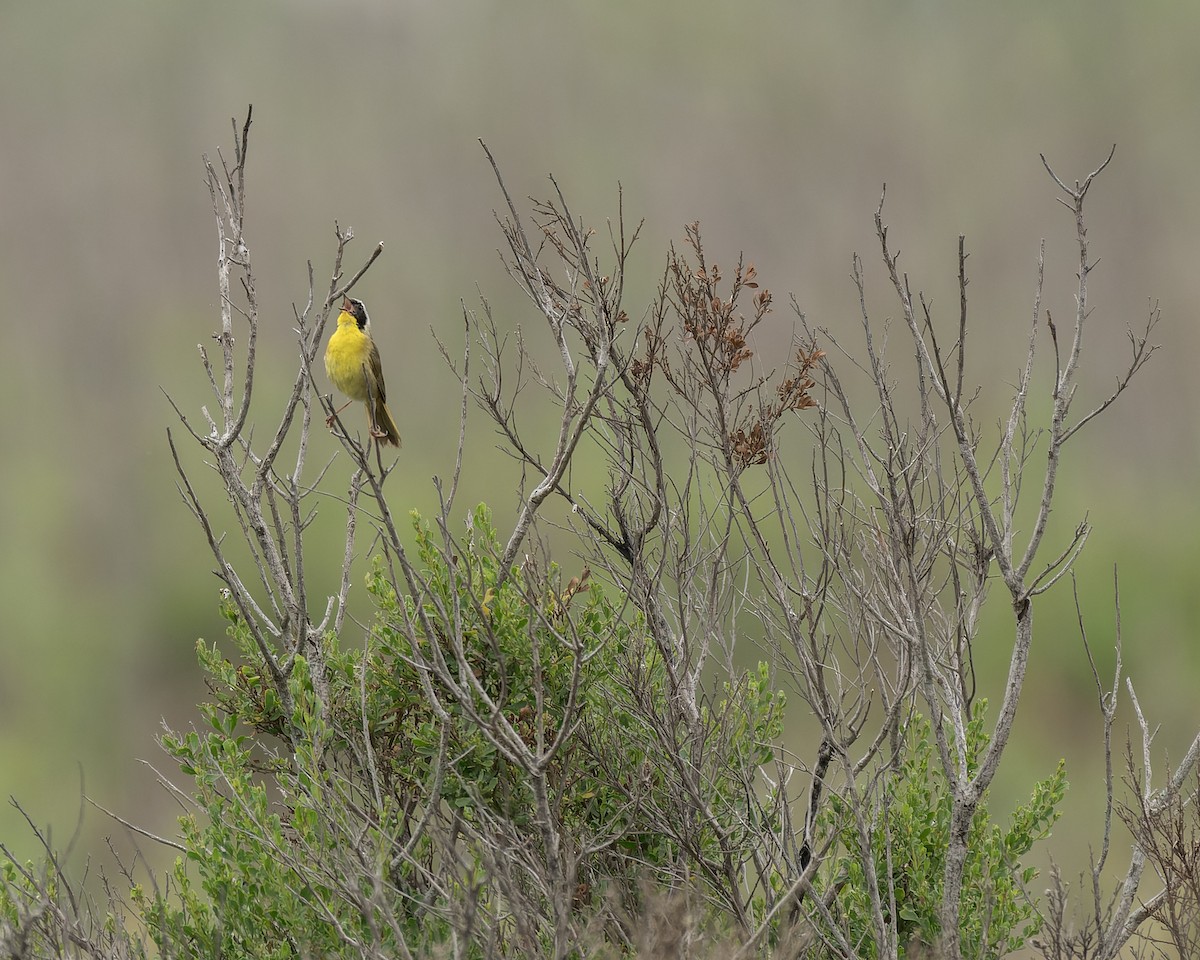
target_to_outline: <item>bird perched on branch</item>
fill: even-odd
[[[379,351],[371,336],[369,317],[362,301],[346,297],[337,319],[337,328],[330,337],[325,354],[326,372],[331,382],[350,399],[327,419],[327,425],[332,427],[334,416],[355,400],[363,402],[367,408],[371,438],[399,447],[401,443],[400,433],[386,404],[386,394]]]

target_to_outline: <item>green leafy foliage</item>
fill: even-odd
[[[104,925],[124,956],[260,958],[445,955],[476,913],[488,914],[493,941],[469,944],[467,956],[510,955],[521,923],[553,916],[552,890],[496,885],[497,851],[535,866],[544,851],[533,777],[515,746],[496,735],[496,724],[507,722],[531,755],[546,758],[555,834],[580,856],[571,906],[585,913],[603,901],[635,918],[655,909],[654,891],[689,887],[688,924],[720,934],[763,925],[790,880],[776,870],[735,909],[726,883],[778,829],[771,803],[753,802],[744,785],[761,782],[777,760],[785,702],[764,662],[699,696],[699,715],[687,722],[672,721],[670,670],[640,616],[616,605],[583,571],[563,586],[559,571],[500,577],[496,536],[486,507],[479,507],[453,555],[418,516],[412,517],[424,590],[416,597],[398,592],[386,563],[376,559],[366,582],[376,610],[362,649],[325,635],[320,657],[295,656],[283,688],[266,675],[255,639],[232,603],[223,607],[235,656],[201,641],[196,651],[213,693],[200,729],[165,735],[164,744],[190,782],[191,811],[180,819],[181,854],[164,883],[133,887],[129,899],[149,937],[144,944],[111,914]],[[914,714],[867,807],[833,789],[818,826],[835,840],[818,873],[810,903],[820,896],[857,957],[878,957],[872,914],[873,884],[904,955],[937,943],[952,801],[927,722]],[[1041,923],[1025,889],[1035,875],[1021,860],[1053,826],[1066,785],[1062,764],[1002,826],[993,821],[985,796],[971,822],[960,917],[965,958],[997,958],[1028,943]],[[55,894],[54,875],[7,862],[0,877],[0,918],[6,930],[27,930],[33,957],[54,953],[43,928],[24,920]],[[988,743],[983,702],[967,728],[966,770],[973,773]],[[436,655],[446,659],[441,681],[421,664]]]
[[[868,828],[877,884],[886,915],[889,911],[889,889],[894,891],[901,956],[913,944],[935,945],[941,932],[938,916],[950,832],[951,792],[930,739],[929,721],[919,720],[910,724],[895,776],[888,781],[877,804],[877,814]],[[1025,890],[1037,872],[1020,861],[1038,841],[1048,836],[1067,786],[1064,763],[1060,762],[1054,773],[1035,784],[1029,801],[1015,809],[1005,828],[993,821],[985,796],[971,822],[964,873],[961,919],[963,956],[972,960],[1000,957],[1026,944],[1041,926],[1041,917]],[[846,800],[834,797],[824,822],[837,832],[841,851],[833,860],[824,883],[840,887],[837,899],[848,938],[866,958],[878,956],[872,936],[870,888],[864,870],[859,827]],[[989,741],[984,724],[987,703],[977,705],[967,731],[967,772],[972,773]]]
[[[584,573],[559,589],[557,569],[536,580],[516,569],[502,580],[495,558],[500,551],[488,511],[480,506],[457,555],[446,558],[429,527],[414,515],[413,524],[426,590],[418,598],[398,593],[386,565],[377,559],[366,581],[377,610],[365,649],[343,648],[336,636],[325,637],[325,714],[307,660],[298,654],[283,698],[262,671],[252,636],[232,605],[224,608],[238,660],[203,642],[196,648],[215,698],[203,707],[206,729],[166,735],[164,744],[192,783],[197,810],[180,821],[187,854],[177,860],[169,890],[135,895],[159,948],[181,957],[356,956],[355,942],[434,949],[445,943],[453,913],[473,897],[474,909],[504,912],[500,897],[484,883],[488,852],[472,840],[490,824],[515,838],[536,837],[539,826],[529,773],[487,728],[503,719],[536,754],[563,733],[563,745],[548,763],[556,829],[575,849],[593,848],[579,869],[580,902],[611,894],[636,899],[643,881],[677,868],[681,857],[703,864],[751,847],[757,829],[743,790],[744,771],[770,761],[781,730],[783,695],[773,691],[766,665],[724,684],[693,730],[657,729],[647,717],[664,717],[668,685],[662,660],[637,616],[625,616]],[[429,656],[445,656],[455,689],[437,683],[418,663]],[[697,800],[678,783],[684,769],[692,769],[708,819],[685,813]],[[433,885],[428,879],[449,854],[448,834],[462,862]],[[454,627],[431,638],[421,626]]]

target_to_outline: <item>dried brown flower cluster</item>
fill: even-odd
[[[744,467],[766,463],[770,455],[770,445],[774,430],[786,412],[809,409],[817,405],[809,391],[816,385],[811,373],[825,353],[814,347],[809,349],[797,348],[794,371],[776,386],[777,401],[763,405],[749,426],[739,426],[729,433],[730,453],[734,461]]]
[[[821,350],[813,348],[807,352],[802,348],[798,348],[796,356],[796,374],[785,379],[776,387],[779,400],[775,410],[776,419],[789,410],[798,411],[814,407],[816,402],[809,392],[816,384],[810,373],[826,353]]]
[[[734,460],[744,466],[765,464],[768,458],[769,433],[768,429],[764,429],[764,420],[758,420],[751,427],[748,435],[744,428],[739,428],[732,433],[729,438]]]
[[[644,396],[656,369],[661,372],[678,397],[685,398],[692,409],[707,411],[705,417],[729,461],[742,467],[763,464],[769,459],[773,433],[786,412],[804,410],[817,405],[810,392],[815,385],[812,373],[825,353],[810,344],[799,348],[785,378],[774,387],[774,399],[753,401],[767,383],[766,376],[758,376],[745,385],[735,386],[732,378],[755,356],[750,344],[751,332],[771,313],[773,298],[768,289],[759,289],[756,266],[740,259],[728,280],[717,263],[706,260],[698,221],[684,227],[688,251],[670,250],[652,321],[645,330],[645,354],[629,361],[630,382],[634,390]],[[667,349],[669,317],[677,322],[678,350]],[[748,313],[741,310],[743,294],[752,290]]]
[[[668,273],[673,297],[685,337],[695,342],[710,372],[727,377],[754,355],[747,343],[747,335],[769,312],[772,299],[770,292],[764,288],[752,297],[753,314],[749,319],[736,311],[743,289],[757,290],[755,265],[738,263],[728,292],[723,295],[719,289],[723,276],[718,263],[706,264],[701,241],[699,223],[695,222],[685,227],[686,237],[698,265],[693,268],[689,260],[672,249],[668,264]]]

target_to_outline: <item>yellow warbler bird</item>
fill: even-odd
[[[367,407],[371,438],[400,447],[401,441],[400,434],[386,403],[386,394],[379,351],[370,334],[370,321],[363,302],[346,297],[337,319],[337,328],[330,337],[325,354],[325,366],[328,377],[341,393],[350,398],[337,412],[356,400],[364,403]],[[327,419],[327,424],[332,428],[333,415]]]

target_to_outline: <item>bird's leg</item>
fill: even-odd
[[[365,403],[368,418],[369,436],[376,439],[387,437],[387,432],[380,429],[376,417],[374,381],[364,364],[363,373],[367,386],[367,395]]]
[[[388,439],[389,435],[388,431],[380,426],[377,415],[378,411],[373,408],[368,410],[369,432],[371,437],[380,440]]]
[[[341,413],[347,407],[354,401],[349,400],[326,418],[326,422],[327,428],[332,429],[335,417]]]

